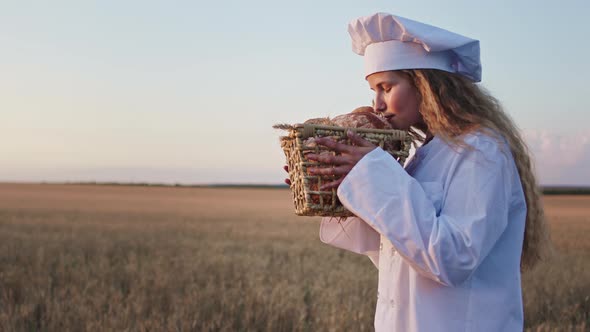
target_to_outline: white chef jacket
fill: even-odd
[[[405,170],[388,154],[378,147],[363,157],[345,178],[336,192],[343,205],[357,216],[340,223],[329,218],[322,219],[319,238],[324,242],[340,248],[367,255],[379,269],[377,303],[375,318],[375,331],[523,331],[523,314],[521,290],[520,261],[526,215],[526,204],[518,172],[507,144],[479,132],[464,136],[464,140],[471,148],[451,146],[436,137],[429,143],[419,148]]]

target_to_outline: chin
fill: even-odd
[[[405,126],[398,123],[395,123],[397,122],[393,120],[395,119],[391,119],[388,121],[391,126],[394,129],[403,130],[407,130],[410,128],[407,126]]]

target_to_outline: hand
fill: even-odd
[[[325,175],[334,176],[338,179],[320,186],[320,190],[332,189],[338,187],[345,177],[360,160],[367,154],[376,148],[375,145],[348,130],[347,135],[353,145],[349,145],[337,142],[328,138],[316,138],[315,142],[328,148],[341,154],[336,156],[325,154],[307,154],[306,157],[311,160],[317,161],[323,163],[329,167],[316,167],[308,169],[311,174],[318,175]]]
[[[291,184],[291,182],[289,178],[286,178],[284,181],[286,184],[290,186]],[[288,165],[284,165],[283,169],[288,173],[289,171]]]

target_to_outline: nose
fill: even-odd
[[[377,93],[373,101],[373,107],[375,112],[377,113],[381,113],[386,111],[386,105],[380,97]]]

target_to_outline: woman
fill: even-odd
[[[367,82],[375,93],[374,111],[388,119],[393,126],[405,130],[416,129],[425,133],[425,141],[404,169],[388,154],[357,136],[350,134],[353,145],[344,145],[324,138],[315,141],[338,152],[341,156],[313,155],[307,157],[332,166],[313,170],[317,174],[334,175],[339,179],[323,188],[335,188],[343,205],[357,216],[339,224],[327,217],[322,220],[320,236],[323,241],[337,247],[368,255],[380,270],[375,325],[376,331],[523,331],[523,317],[520,270],[534,264],[539,258],[539,245],[546,233],[540,197],[526,147],[516,127],[496,100],[475,84],[480,81],[479,42],[448,31],[389,14],[379,13],[351,21],[349,27],[354,51],[364,56]]]

